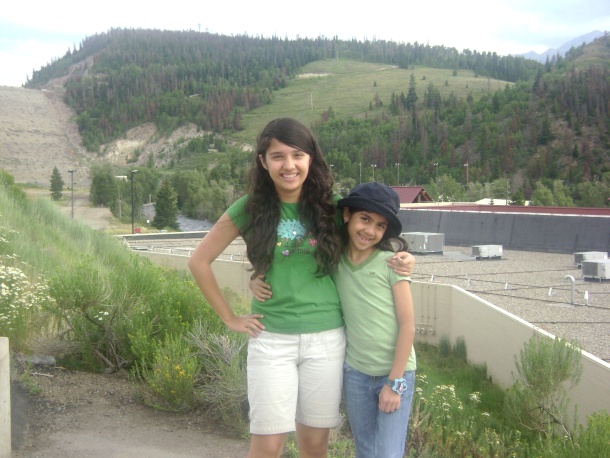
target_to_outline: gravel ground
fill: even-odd
[[[610,363],[610,281],[585,281],[580,268],[574,264],[574,254],[547,253],[510,250],[503,250],[502,258],[478,260],[472,256],[472,247],[443,246],[443,253],[415,254],[416,264],[412,277],[415,281],[440,283],[456,285],[557,336],[578,342],[584,350]],[[199,239],[174,241],[145,241],[132,243],[133,247],[188,256],[199,243]],[[244,243],[239,238],[221,256],[226,259],[243,260],[245,251]],[[572,280],[566,276],[574,277],[574,299],[572,304]]]

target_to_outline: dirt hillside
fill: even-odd
[[[39,90],[0,86],[0,167],[14,176],[16,182],[44,186],[48,186],[53,167],[57,166],[65,182],[69,174],[67,170],[74,169],[75,188],[87,175],[88,167],[92,160],[92,155],[84,151],[76,125],[73,121],[73,113],[61,100],[61,89],[51,86],[47,89]]]

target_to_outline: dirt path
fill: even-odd
[[[34,370],[33,380],[43,390],[40,396],[30,396],[20,384],[12,383],[13,431],[13,458],[33,457],[58,458],[70,457],[139,458],[191,457],[230,458],[246,456],[249,441],[230,436],[224,432],[202,411],[178,414],[155,410],[142,404],[139,399],[137,389],[124,374],[104,375],[69,371],[57,368],[45,369]]]

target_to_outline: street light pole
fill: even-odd
[[[359,166],[359,183],[362,183],[362,165],[360,161]]]
[[[372,169],[372,181],[375,181],[375,178],[374,171],[377,166],[376,164],[373,164],[371,165]]]
[[[73,178],[75,170],[73,169],[72,169],[68,171],[71,175],[71,212],[72,222],[74,219],[74,180]]]
[[[131,210],[132,230],[132,234],[136,233],[135,232],[134,219],[135,215],[134,210],[134,174],[138,172],[138,170],[132,170],[130,175],[131,179]]]
[[[467,189],[468,191],[469,183],[469,163],[465,163],[464,166],[465,168],[466,166],[466,175],[467,185]]]
[[[438,162],[436,162],[434,163],[435,169],[435,180],[438,181],[438,164],[439,166]]]
[[[397,168],[397,186],[400,186],[399,171],[399,169],[400,163],[395,163],[395,165]]]

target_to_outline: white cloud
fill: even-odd
[[[307,37],[338,36],[343,39],[379,39],[453,47],[461,51],[465,49],[495,52],[502,55],[528,52],[532,50],[539,52],[558,47],[570,40],[595,30],[607,30],[610,23],[610,2],[602,0],[498,0],[494,3],[485,0],[443,0],[433,3],[414,3],[401,0],[379,0],[375,2],[353,2],[348,4],[323,0],[309,0],[290,10],[284,1],[272,0],[261,2],[242,0],[208,2],[187,0],[175,0],[169,3],[153,3],[141,1],[108,0],[94,7],[75,0],[32,0],[28,2],[5,2],[0,13],[0,85],[21,85],[32,71],[65,54],[67,49],[79,44],[86,37],[115,28],[148,28],[174,30],[198,30],[221,34],[247,34],[251,36]]]

